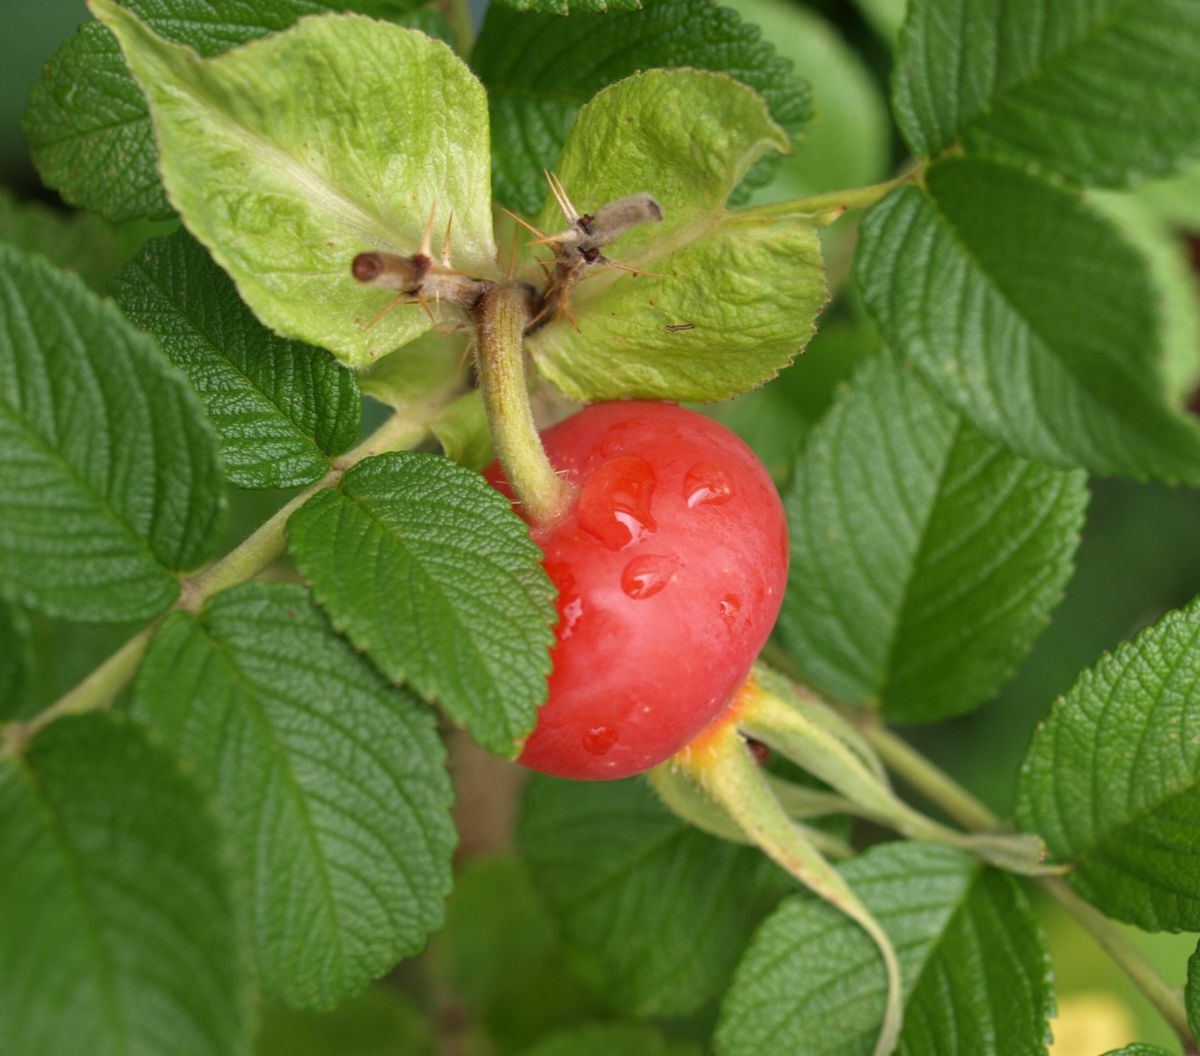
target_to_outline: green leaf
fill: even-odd
[[[0,596],[0,720],[16,719],[20,715],[34,663],[28,622],[21,610]]]
[[[476,390],[464,394],[445,408],[432,423],[431,428],[447,457],[468,468],[482,472],[494,459],[493,445],[481,394]]]
[[[84,207],[111,221],[144,217],[163,219],[173,214],[159,178],[157,151],[146,101],[127,68],[113,35],[97,22],[86,22],[44,66],[42,78],[33,85],[21,125],[44,184],[59,191],[67,202]],[[416,20],[419,28],[428,29],[427,19],[406,0],[360,0],[350,3],[313,0],[181,0],[124,0],[124,5],[166,39],[190,46],[206,57],[288,27],[303,15],[349,9],[398,21]]]
[[[564,318],[550,322],[527,338],[539,372],[559,389],[582,401],[636,397],[706,401],[721,399],[763,383],[783,367],[812,336],[815,317],[827,300],[817,230],[810,216],[795,213],[786,205],[728,212],[724,203],[750,163],[768,149],[786,149],[786,140],[759,97],[727,76],[699,71],[677,70],[642,73],[604,90],[581,110],[556,171],[578,208],[587,212],[625,195],[648,191],[660,202],[664,220],[635,228],[616,243],[609,256],[654,274],[634,277],[613,269],[593,268],[571,298],[580,329]],[[560,230],[564,221],[549,202],[537,223],[544,230]]]
[[[1151,208],[1162,221],[1170,225],[1195,233],[1200,233],[1200,164],[1192,163],[1178,174],[1169,178],[1147,182],[1139,186],[1135,192],[1138,199]]]
[[[979,429],[1026,457],[1065,467],[1079,465],[1101,475],[1151,476],[1170,482],[1200,482],[1200,427],[1167,409],[1157,371],[1159,340],[1153,290],[1141,257],[1100,217],[1071,194],[996,163],[955,159],[931,167],[924,188],[904,187],[871,210],[864,219],[856,273],[866,304],[888,343],[920,367],[937,389]]]
[[[1169,173],[1200,152],[1200,109],[1193,104],[1200,92],[1200,7],[1189,0],[1032,0],[1016,19],[1002,0],[912,0],[900,40],[893,92],[894,111],[902,132],[915,153],[931,157],[960,141],[968,153],[1033,165],[1089,185],[1120,186],[1148,176]]]
[[[29,252],[40,252],[59,267],[76,271],[93,290],[104,292],[110,280],[147,238],[168,232],[171,225],[150,223],[145,221],[119,225],[110,224],[93,215],[85,213],[66,214],[37,201],[19,201],[6,189],[0,186],[0,239]]]
[[[424,946],[428,934],[442,924],[443,900],[451,885],[450,858],[456,837],[448,814],[453,792],[443,768],[444,752],[427,709],[408,694],[390,685],[333,632],[300,586],[249,583],[218,595],[201,614],[174,613],[155,634],[134,686],[133,711],[186,765],[217,806],[225,837],[236,852],[236,872],[261,983],[269,993],[295,1006],[326,1009]]]
[[[249,1006],[228,881],[219,865],[217,837],[211,814],[165,754],[148,744],[139,730],[109,715],[60,719],[38,735],[22,757],[0,760],[0,933],[0,956],[5,979],[0,995],[5,1051],[24,1056],[231,1056],[248,1052]]]
[[[179,592],[172,570],[192,569],[213,552],[225,511],[224,480],[214,438],[193,392],[165,361],[153,341],[136,333],[111,305],[100,302],[77,277],[61,273],[43,259],[0,245],[0,451],[0,509],[0,580],[16,598],[34,609],[79,620],[112,621],[150,617],[166,608]]]
[[[526,786],[517,839],[538,889],[547,900],[576,959],[611,1004],[625,1014],[675,1016],[691,1013],[722,990],[749,936],[749,929],[784,889],[785,878],[757,850],[721,841],[692,828],[669,811],[641,778],[616,782],[569,782],[537,776]]]
[[[1172,1054],[1156,1045],[1141,1043],[1134,1043],[1115,1050],[1111,1050],[1104,1056],[1172,1056]]]
[[[411,1056],[437,1056],[438,1049],[433,1026],[426,1015],[406,996],[393,987],[377,984],[360,996],[343,1002],[331,1013],[315,1014],[268,1004],[262,1010],[262,1025],[254,1048],[255,1056]]]
[[[532,13],[539,15],[560,16],[573,15],[573,20],[591,15],[614,17],[619,13],[640,11],[644,0],[497,0],[497,6],[501,6],[511,12]]]
[[[1048,955],[1042,931],[1016,881],[959,852],[938,845],[894,842],[877,845],[842,867],[842,873],[894,942],[903,972],[905,1016],[898,1053],[913,1055],[956,1052],[981,1056],[1043,1053],[1054,1006]],[[715,1045],[725,1056],[803,1056],[871,1054],[884,1006],[885,982],[883,969],[871,939],[836,909],[810,896],[787,899],[758,931],[724,999]]]
[[[1107,914],[1149,930],[1200,930],[1200,873],[1196,868],[1196,833],[1200,820],[1200,684],[1194,676],[1200,663],[1200,598],[1184,609],[1169,614],[1084,672],[1036,731],[1019,776],[1017,817],[1022,828],[1040,834],[1054,859],[1075,864],[1067,879],[1072,888]]]
[[[613,1022],[572,1027],[547,1037],[532,1047],[522,1051],[521,1056],[700,1056],[700,1045],[690,1042],[670,1041],[656,1028],[643,1024]]]
[[[478,475],[438,456],[402,452],[367,459],[345,475],[338,489],[322,490],[290,518],[287,538],[293,559],[335,624],[392,679],[405,679],[422,695],[438,701],[455,721],[465,725],[482,747],[513,757],[535,723],[537,706],[545,699],[554,624],[553,587],[540,566],[541,554],[507,501]]]
[[[426,314],[412,305],[390,312],[370,328],[364,324],[395,299],[392,291],[362,286],[351,275],[350,262],[362,250],[415,253],[431,211],[440,232],[453,212],[453,263],[474,275],[489,275],[495,270],[490,203],[486,99],[481,85],[446,45],[423,34],[359,16],[326,15],[307,18],[289,30],[208,59],[160,37],[113,0],[93,0],[93,11],[112,28],[149,100],[167,193],[191,230],[235,280],[240,296],[267,325],[284,335],[330,349],[347,365],[363,366],[430,328]],[[453,106],[429,105],[437,98],[455,101]]]
[[[782,54],[813,87],[813,116],[794,152],[780,162],[771,182],[751,195],[752,202],[778,201],[871,183],[886,177],[891,160],[892,126],[881,88],[859,53],[851,47],[834,26],[817,12],[788,0],[726,0],[747,21],[759,27],[765,39],[776,42]]]
[[[1088,199],[1111,219],[1123,235],[1142,255],[1153,287],[1152,310],[1156,313],[1162,346],[1159,364],[1169,403],[1184,407],[1200,382],[1200,290],[1186,244],[1160,215],[1143,187],[1133,193],[1096,192]]]
[[[1200,944],[1197,950],[1189,959],[1188,964],[1185,997],[1189,1026],[1194,1036],[1200,1037]]]
[[[137,327],[156,336],[173,363],[188,375],[222,441],[222,454],[232,482],[247,488],[283,488],[316,481],[330,469],[330,456],[345,450],[358,438],[361,398],[356,377],[321,350],[277,337],[264,328],[241,302],[232,283],[198,243],[183,231],[147,245],[114,281],[113,294],[125,314]]]
[[[904,721],[932,721],[965,711],[987,700],[1009,676],[1044,627],[1071,574],[1088,498],[1084,473],[1058,471],[1016,457],[972,428],[890,353],[871,358],[813,432],[785,500],[791,535],[789,583],[778,628],[782,643],[812,686],[836,699],[858,705],[882,706],[884,713]]]
[[[782,128],[784,142],[799,135],[814,113],[808,85],[792,73],[791,63],[762,38],[759,30],[735,13],[708,0],[645,0],[644,9],[620,14],[610,2],[609,13],[593,16],[581,13],[577,3],[570,18],[518,13],[498,3],[489,7],[470,61],[487,88],[493,129],[493,187],[497,199],[529,216],[538,211],[547,195],[543,169],[554,168],[580,107],[606,86],[647,68],[688,68],[728,73],[758,92],[767,103],[772,119]],[[770,180],[774,160],[747,175],[747,186],[758,186]],[[606,150],[592,158],[593,168],[607,168],[610,159]],[[704,153],[698,148],[693,157],[704,165]]]
[[[894,46],[897,40],[906,15],[909,0],[853,0],[863,16],[883,41],[890,46]]]

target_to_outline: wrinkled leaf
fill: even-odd
[[[586,401],[636,396],[703,401],[721,399],[761,384],[786,365],[812,336],[815,318],[827,299],[817,230],[810,217],[776,206],[729,212],[724,203],[750,163],[768,149],[786,150],[787,141],[756,94],[719,73],[655,70],[625,80],[601,92],[581,110],[556,171],[578,209],[588,212],[625,195],[649,191],[662,205],[663,221],[638,226],[605,251],[612,258],[655,274],[635,277],[613,269],[593,268],[571,298],[580,329],[561,317],[532,334],[527,342],[542,376],[573,397]],[[537,221],[542,230],[560,230],[565,221],[549,203]]]
[[[455,834],[449,815],[452,792],[431,716],[417,699],[388,683],[334,632],[300,586],[280,584],[247,584],[218,595],[199,615],[176,613],[156,632],[134,687],[133,713],[185,762],[216,806],[225,838],[235,850],[236,874],[261,985],[271,994],[295,1006],[327,1009],[424,946],[428,934],[441,924]]]
[[[904,187],[873,208],[864,219],[855,273],[866,304],[887,342],[918,365],[942,396],[960,409],[974,426],[1026,457],[1065,467],[1080,465],[1097,474],[1155,478],[1169,482],[1200,481],[1200,427],[1167,408],[1158,371],[1159,338],[1153,291],[1142,257],[1108,223],[1070,193],[997,163],[957,159],[932,166],[922,188]]]
[[[314,16],[281,33],[209,59],[160,37],[113,0],[93,0],[93,10],[117,34],[129,65],[147,93],[161,157],[162,181],[186,224],[235,280],[240,296],[276,332],[332,350],[347,365],[363,366],[430,328],[429,318],[415,305],[400,306],[369,327],[365,325],[394,299],[392,291],[361,286],[350,274],[350,261],[362,250],[415,253],[431,211],[439,234],[453,213],[453,264],[475,275],[494,271],[490,201],[486,99],[481,85],[447,46],[418,32],[356,16]],[[454,106],[430,106],[436,98],[454,99]]]
[[[896,842],[877,845],[840,869],[895,944],[902,968],[905,1013],[898,1053],[908,1056],[956,1052],[982,1056],[1042,1055],[1054,1006],[1048,953],[1041,929],[1016,881],[959,852],[936,845]],[[851,1056],[871,1054],[884,1008],[885,976],[873,943],[858,927],[829,905],[809,896],[786,900],[758,931],[723,1001],[715,1047],[727,1056]]]
[[[720,992],[749,937],[749,929],[785,888],[786,880],[757,850],[718,840],[686,824],[666,808],[642,778],[616,782],[571,782],[536,776],[527,786],[518,827],[518,842],[535,884],[555,915],[576,958],[613,1006],[629,1014],[675,1016],[690,1013]]]
[[[40,732],[22,757],[0,760],[0,963],[5,967],[0,999],[5,1051],[24,1056],[238,1056],[247,1052],[250,1012],[229,882],[224,873],[212,813],[162,750],[150,746],[140,730],[107,714],[62,719]]]
[[[513,756],[534,725],[537,706],[544,700],[555,616],[552,585],[540,566],[541,554],[507,501],[475,474],[442,457],[404,452],[367,459],[345,475],[337,489],[322,490],[290,518],[287,541],[293,558],[331,620],[391,678],[407,680],[419,693],[436,701],[486,749]]]
[[[154,341],[136,333],[112,306],[97,299],[77,277],[59,272],[43,259],[0,245],[0,451],[0,579],[19,600],[40,611],[81,620],[112,621],[149,617],[166,608],[179,593],[174,571],[190,569],[209,556],[218,540],[225,509],[224,480],[214,436],[191,389],[169,365]]]
[[[528,215],[536,213],[547,196],[543,169],[554,168],[580,107],[605,87],[632,74],[652,68],[686,68],[724,72],[759,92],[786,137],[798,138],[814,113],[809,88],[754,24],[709,0],[645,0],[643,10],[587,15],[574,3],[571,18],[519,13],[499,4],[490,5],[470,61],[487,87],[493,132],[493,189],[498,200]],[[759,186],[771,179],[777,158],[763,156],[745,176],[744,187]],[[608,164],[606,151],[593,159]]]
[[[1199,598],[1183,610],[1170,613],[1082,673],[1035,734],[1019,776],[1017,816],[1020,826],[1043,837],[1054,860],[1075,864],[1067,880],[1078,893],[1107,914],[1147,930],[1200,930],[1200,871],[1196,867],[1196,833],[1200,824],[1200,730],[1200,602]]]
[[[241,301],[228,277],[214,264],[205,249],[183,231],[147,245],[114,281],[113,294],[125,314],[137,327],[156,336],[173,363],[188,375],[221,439],[221,452],[233,483],[250,488],[281,488],[313,482],[330,470],[330,456],[342,452],[358,438],[361,399],[356,377],[321,350],[277,337],[259,323]]]
[[[1018,18],[1003,0],[912,0],[900,40],[893,94],[897,123],[915,153],[929,157],[960,141],[968,153],[1033,165],[1091,185],[1118,186],[1173,171],[1200,152],[1200,109],[1193,104],[1200,93],[1200,5],[1184,0],[1027,0]]]

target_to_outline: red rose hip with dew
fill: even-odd
[[[576,779],[616,779],[643,772],[677,752],[717,714],[743,683],[777,616],[787,577],[787,528],[775,485],[753,452],[729,430],[705,416],[665,402],[625,401],[592,405],[541,434],[549,461],[575,490],[571,507],[551,525],[530,530],[545,556],[544,567],[558,589],[558,621],[548,699],[518,761],[535,770]],[[497,463],[486,472],[490,482],[511,498],[512,494]]]

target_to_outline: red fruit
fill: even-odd
[[[750,449],[725,427],[704,416],[669,403],[629,401],[593,405],[541,434],[550,462],[577,490],[572,508],[552,526],[531,532],[545,556],[544,567],[557,587],[559,619],[548,700],[518,762],[542,772],[578,779],[617,779],[645,771],[678,751],[720,711],[745,679],[777,616],[787,576],[787,531],[782,506],[771,479]],[[487,470],[488,481],[512,498],[498,465]]]

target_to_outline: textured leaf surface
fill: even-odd
[[[4,598],[0,598],[0,720],[11,719],[19,715],[25,696],[33,663],[28,622],[19,609]]]
[[[236,869],[261,984],[272,994],[292,1004],[326,1009],[423,947],[428,933],[441,924],[455,834],[448,814],[453,792],[442,766],[444,753],[427,709],[407,693],[390,685],[334,633],[300,586],[252,583],[218,595],[199,616],[176,613],[157,631],[135,684],[133,710],[182,759],[217,806],[224,835],[236,852]]]
[[[814,687],[849,704],[881,706],[885,713],[906,721],[930,721],[963,711],[991,697],[1043,628],[1071,573],[1088,497],[1084,473],[1058,471],[1019,458],[972,428],[891,354],[883,352],[863,367],[810,437],[785,501],[791,534],[790,580],[778,628],[784,645]]]
[[[591,15],[614,15],[621,12],[639,11],[642,6],[642,0],[498,0],[498,4],[515,12],[527,12],[555,16],[572,15],[576,17]]]
[[[905,187],[871,210],[864,220],[856,273],[866,304],[887,342],[920,367],[942,395],[962,410],[976,427],[1022,455],[1060,466],[1079,465],[1101,475],[1151,476],[1168,481],[1200,481],[1200,427],[1167,409],[1157,368],[1160,341],[1152,287],[1141,257],[1111,226],[1071,194],[996,163],[956,159],[930,168],[924,189]]]
[[[748,939],[750,927],[784,889],[784,878],[759,852],[710,837],[675,817],[641,778],[618,782],[569,782],[538,776],[527,785],[518,826],[519,845],[539,891],[547,900],[577,958],[614,1007],[640,1015],[682,1015],[693,1011],[721,990]]]
[[[228,881],[219,865],[217,836],[210,812],[163,752],[151,747],[137,728],[108,716],[61,719],[39,734],[22,758],[0,761],[0,962],[5,970],[0,1002],[5,1051],[22,1056],[233,1056],[247,1052],[249,1009]]]
[[[654,274],[634,277],[612,269],[597,268],[579,284],[572,299],[580,329],[564,318],[550,322],[527,340],[540,372],[557,387],[582,401],[635,397],[713,401],[758,386],[786,365],[812,336],[815,318],[827,299],[817,231],[810,217],[777,206],[727,212],[725,202],[749,164],[769,149],[786,149],[786,140],[755,93],[725,75],[687,70],[645,72],[607,88],[581,109],[556,171],[578,208],[587,212],[625,195],[650,191],[662,206],[663,221],[639,226],[614,243],[609,256]],[[543,230],[560,230],[565,221],[549,203],[537,221]]]
[[[1200,599],[1180,611],[1172,612],[1084,672],[1036,732],[1019,776],[1017,817],[1021,826],[1042,836],[1055,860],[1075,864],[1067,879],[1078,893],[1109,915],[1149,930],[1200,930],[1200,846],[1194,838],[1200,824],[1200,606]]]
[[[396,452],[363,461],[346,475],[338,488],[320,491],[288,521],[288,541],[292,556],[334,624],[394,680],[406,679],[420,694],[436,700],[486,748],[513,756],[535,722],[537,706],[545,699],[554,621],[553,588],[540,566],[541,554],[507,501],[475,474],[439,456]]]
[[[194,394],[168,364],[152,340],[137,334],[112,306],[100,302],[76,277],[63,274],[43,260],[0,245],[0,451],[0,581],[31,608],[80,620],[122,620],[151,616],[168,606],[179,590],[171,571],[192,568],[210,554],[224,515],[224,480],[214,437]]]
[[[363,366],[429,328],[427,315],[412,305],[390,312],[369,329],[362,325],[394,299],[392,291],[361,286],[350,274],[350,261],[364,249],[414,254],[432,209],[439,232],[454,214],[453,263],[474,275],[494,271],[485,90],[447,46],[423,34],[359,16],[312,16],[286,31],[207,60],[159,36],[112,0],[93,0],[93,10],[111,26],[150,102],[166,191],[190,229],[234,278],[241,296],[265,323],[282,334],[329,349],[349,365]],[[430,106],[430,99],[454,100],[454,106]]]
[[[69,201],[113,221],[145,216],[165,219],[173,211],[165,196],[157,169],[157,151],[146,101],[127,68],[113,35],[97,22],[87,22],[51,58],[31,90],[22,128],[43,181]],[[124,0],[124,5],[168,40],[188,45],[206,57],[286,28],[303,15],[350,9],[403,22],[416,5],[404,1],[364,0],[325,3],[320,0]]]
[[[905,138],[916,153],[931,156],[960,140],[969,153],[1030,163],[1088,184],[1114,186],[1170,171],[1200,152],[1200,110],[1193,103],[1200,94],[1200,6],[1188,0],[1029,0],[1017,18],[1002,0],[913,0],[901,37],[893,95],[896,117]]]
[[[362,399],[355,376],[321,350],[280,338],[262,326],[240,300],[232,283],[198,243],[183,231],[147,245],[115,280],[112,293],[125,314],[137,327],[154,335],[174,364],[188,375],[222,441],[222,454],[232,482],[249,488],[281,488],[312,482],[329,470],[329,455],[341,453],[357,439]]]
[[[793,73],[791,63],[762,38],[758,28],[710,0],[646,0],[643,10],[621,13],[611,3],[609,13],[595,16],[573,13],[570,18],[521,14],[497,3],[490,6],[471,57],[473,66],[488,89],[493,135],[493,188],[498,200],[530,216],[537,212],[548,195],[542,170],[554,169],[579,108],[603,88],[641,70],[684,67],[728,73],[755,90],[766,101],[772,118],[788,137],[797,137],[814,113],[808,85]],[[748,187],[766,183],[773,170],[773,159],[766,159],[747,176]],[[703,154],[698,149],[693,156],[703,164]]]
[[[878,845],[840,869],[895,945],[904,981],[904,1024],[898,1052],[912,1056],[957,1052],[981,1056],[1041,1056],[1054,1008],[1049,959],[1041,929],[1015,880],[956,851],[935,845],[895,842]],[[882,964],[869,937],[834,908],[808,896],[786,900],[758,931],[723,1002],[715,1047],[727,1056],[826,1056],[871,1054],[884,1008],[885,982]]]

